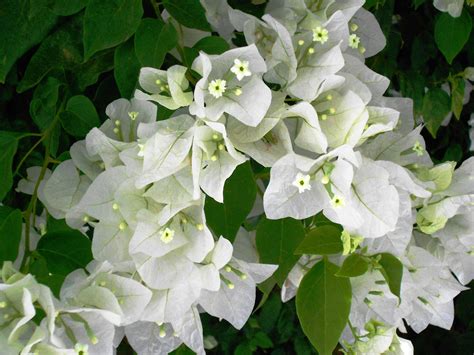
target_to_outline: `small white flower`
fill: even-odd
[[[359,47],[360,42],[360,38],[355,34],[351,34],[349,37],[349,47],[356,49]]]
[[[343,207],[345,204],[344,199],[340,196],[335,194],[331,201],[332,204],[334,208],[336,208]]]
[[[328,35],[329,32],[328,31],[326,28],[319,26],[312,30],[313,32],[313,41],[315,42],[319,42],[322,44],[323,44],[328,41],[329,36]]]
[[[298,173],[296,176],[295,180],[293,181],[292,185],[298,188],[299,193],[302,193],[307,190],[311,190],[310,179],[310,175],[305,175],[301,173]]]
[[[75,351],[77,355],[88,355],[88,345],[86,344],[77,343],[74,348]]]
[[[226,90],[226,81],[221,79],[215,79],[217,80],[212,80],[208,87],[208,90],[210,94],[216,98],[220,98]]]
[[[235,59],[234,61],[234,65],[231,69],[231,72],[235,74],[238,80],[241,81],[244,77],[249,76],[251,76],[252,72],[248,69],[249,65],[249,61],[240,61],[239,59]]]
[[[164,230],[160,231],[160,235],[161,235],[160,239],[166,244],[170,243],[173,240],[175,232],[174,230],[169,228],[165,228]]]
[[[423,147],[419,141],[416,141],[412,149],[415,153],[416,151],[417,156],[423,156],[424,152],[424,148]]]
[[[139,112],[128,112],[128,114],[131,120],[134,121],[136,120],[139,114]]]

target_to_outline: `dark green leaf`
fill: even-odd
[[[435,88],[428,91],[423,100],[423,118],[427,128],[433,137],[436,137],[437,132],[442,122],[446,116],[450,112],[451,106],[451,101],[449,96],[443,89]]]
[[[78,86],[80,91],[84,91],[88,86],[95,84],[98,80],[100,74],[110,71],[114,68],[114,50],[106,50],[96,55],[86,62],[73,69],[76,81],[76,85]]]
[[[130,98],[132,96],[136,86],[141,65],[136,57],[132,38],[125,43],[116,48],[114,58],[114,76],[121,95],[126,98]]]
[[[11,208],[6,206],[0,206],[0,264],[7,260],[14,261],[18,255],[20,240],[21,242],[22,226],[22,215],[20,210]]]
[[[98,126],[100,124],[99,117],[93,104],[87,96],[78,95],[70,98],[67,103],[65,111],[61,113],[60,117],[62,125],[66,132],[76,137],[82,138],[94,127]]]
[[[458,144],[456,143],[450,146],[449,146],[444,155],[441,162],[452,161],[460,162],[462,158],[463,154],[462,147]]]
[[[37,251],[46,261],[49,272],[53,274],[65,276],[74,270],[80,268],[84,268],[92,259],[91,242],[86,236],[79,232],[74,230],[62,231],[48,233],[43,236],[40,240],[37,247]]]
[[[2,30],[0,32],[0,83],[4,83],[7,75],[13,65],[24,53],[42,40],[55,24],[57,18],[52,11],[48,8],[49,0],[37,0],[33,1],[27,0],[2,0],[0,7],[0,21]]]
[[[465,79],[458,77],[452,77],[449,79],[451,90],[451,110],[457,119],[459,120],[460,118],[463,107],[464,94],[465,88]]]
[[[311,342],[321,355],[330,355],[338,343],[339,338],[346,325],[350,311],[352,294],[350,280],[347,278],[343,278],[335,276],[338,271],[338,267],[325,258],[316,264],[303,278],[297,291],[296,300],[297,314],[304,332]]]
[[[62,84],[60,81],[52,77],[48,77],[46,81],[42,83],[35,89],[32,100],[30,104],[30,114],[33,120],[40,130],[43,132],[49,128],[53,122],[56,113],[59,96],[59,89]]]
[[[258,225],[256,233],[256,244],[258,252],[260,256],[260,262],[280,265],[273,275],[279,285],[281,286],[292,268],[299,259],[299,255],[294,255],[294,251],[305,237],[305,232],[301,222],[290,218],[275,220],[262,219]]]
[[[198,50],[203,51],[208,54],[220,54],[228,50],[229,50],[229,45],[227,41],[220,37],[214,36],[209,36],[203,38],[196,43],[193,48]]]
[[[163,63],[166,53],[175,47],[178,41],[178,36],[174,27],[171,23],[165,24],[161,21],[156,19],[146,18],[141,21],[141,23],[135,35],[135,52],[138,59],[142,66],[157,68],[160,68]]]
[[[209,197],[206,197],[205,210],[208,225],[216,235],[223,236],[231,241],[234,240],[239,228],[252,209],[256,196],[256,185],[249,161],[238,166],[230,178],[226,182],[224,188],[224,203],[222,204]]]
[[[200,40],[191,48],[186,47],[184,48],[185,58],[185,62],[186,66],[191,67],[193,60],[199,55],[199,51],[202,51],[208,54],[221,54],[229,49],[229,45],[223,38],[215,36],[208,36],[210,37],[205,37]]]
[[[143,14],[142,0],[90,0],[85,11],[84,22],[84,33],[83,37],[84,49],[84,56],[87,61],[90,57],[95,53],[101,50],[113,47],[124,42],[134,34],[140,23],[140,20]]]
[[[18,142],[16,134],[10,132],[0,131],[0,170],[1,174],[0,183],[0,201],[3,199],[11,188],[13,183],[12,168],[13,159],[18,147]]]
[[[381,271],[384,277],[387,282],[392,293],[400,298],[400,293],[401,283],[403,272],[403,265],[398,258],[391,254],[385,253],[381,253],[379,263],[382,267]]]
[[[335,254],[341,252],[343,249],[343,245],[341,239],[341,228],[338,226],[333,224],[331,225],[323,225],[314,229],[309,232],[301,243],[296,249],[295,254],[301,255],[302,254],[311,254],[322,255]]]
[[[38,84],[41,80],[44,77],[55,68],[60,68],[69,69],[81,63],[82,61],[81,35],[82,31],[80,18],[74,18],[62,26],[55,32],[46,38],[32,57],[27,67],[25,74],[22,79],[17,88],[17,92],[22,92]]]
[[[345,259],[343,264],[340,269],[335,276],[346,277],[356,277],[364,274],[367,272],[369,264],[365,258],[358,254],[351,254]]]
[[[449,64],[451,64],[453,60],[462,49],[469,38],[472,27],[472,22],[471,15],[464,9],[460,17],[455,18],[447,13],[441,14],[436,21],[434,35],[435,33],[435,41],[438,47],[443,54]]]
[[[180,23],[186,27],[193,28],[205,31],[211,31],[211,28],[205,16],[205,12],[199,0],[165,0],[161,2],[165,8],[169,13],[173,17]]]
[[[65,279],[65,275],[53,274],[49,269],[45,258],[38,253],[33,251],[33,261],[30,266],[29,271],[32,275],[34,275],[37,281],[49,287],[52,291],[55,296],[59,298],[61,287]]]
[[[415,9],[415,10],[425,2],[427,0],[411,0],[413,1],[413,5]]]
[[[62,16],[69,16],[74,14],[78,12],[84,8],[87,4],[88,0],[54,0],[54,3],[52,7],[52,11],[57,15]]]

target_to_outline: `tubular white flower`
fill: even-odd
[[[313,41],[316,42],[323,44],[327,42],[329,38],[329,32],[326,28],[319,26],[318,26],[312,30],[313,34]]]
[[[245,61],[242,61],[236,58],[234,61],[234,64],[231,69],[231,72],[235,74],[238,80],[240,81],[245,77],[251,76],[252,74],[250,70],[249,69],[249,62],[244,60]]]
[[[225,93],[226,89],[226,80],[219,79],[215,79],[210,82],[208,88],[209,93],[216,98],[220,98]]]
[[[298,193],[302,193],[308,190],[311,190],[310,179],[311,179],[310,175],[306,174],[306,175],[299,172],[296,176],[294,182],[293,180],[292,185],[298,188]]]

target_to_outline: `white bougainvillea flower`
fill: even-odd
[[[455,216],[449,220],[443,229],[430,236],[428,236],[424,239],[431,245],[422,245],[436,256],[446,263],[457,278],[463,285],[467,285],[474,277],[474,259],[473,255],[474,239],[474,210]],[[433,237],[438,239],[439,243],[433,243]]]
[[[449,271],[449,269],[439,260],[425,250],[419,247],[411,246],[408,250],[406,256],[403,260],[406,268],[404,269],[401,287],[401,310],[404,314],[404,318],[412,329],[418,333],[425,329],[429,324],[435,325],[446,329],[450,328],[454,319],[454,313],[453,298],[464,289]]]
[[[226,84],[227,84],[226,80],[219,79],[215,79],[210,82],[208,88],[209,93],[216,98],[220,98],[225,93],[226,89]],[[241,95],[236,95],[239,96]]]
[[[329,32],[326,28],[319,26],[318,26],[312,30],[313,34],[313,42],[318,42],[322,44],[323,44],[328,41],[329,37]]]
[[[125,327],[125,333],[128,340],[133,349],[139,354],[168,354],[177,348],[182,344],[182,340],[173,335],[174,331],[169,324],[163,324],[159,325],[155,322],[144,321],[140,321]]]
[[[144,143],[143,158],[143,172],[137,179],[136,186],[143,187],[148,184],[170,176],[184,167],[187,163],[186,159],[189,153],[193,141],[194,125],[195,121],[188,115],[179,115],[164,121],[161,121],[156,124],[156,133],[152,136]]]
[[[233,259],[228,268],[221,269],[221,285],[219,291],[214,292],[203,289],[197,303],[208,313],[216,317],[225,319],[237,329],[241,329],[249,317],[254,307],[256,291],[256,283],[261,283],[273,274],[277,267],[276,265],[256,264],[248,263],[235,259]]]
[[[386,170],[372,162],[364,159],[362,165],[356,169],[350,189],[350,197],[344,199],[344,205],[336,209],[328,210],[324,211],[325,215],[334,222],[341,224],[353,234],[359,235],[365,238],[375,238],[383,236],[387,233],[395,230],[399,215],[399,199],[397,189],[389,182],[389,174]],[[358,214],[361,222],[358,227],[354,227],[354,223],[358,218]],[[345,194],[340,194],[343,198]]]
[[[333,82],[339,84],[341,81],[333,76],[344,66],[344,61],[340,47],[337,45],[326,51],[309,55],[305,55],[305,62],[298,65],[297,74],[297,78],[288,85],[288,93],[297,98],[310,102],[314,100],[321,92],[325,90],[325,85],[331,86]]]
[[[298,188],[298,193],[302,193],[308,190],[311,190],[310,179],[311,179],[310,175],[306,174],[307,175],[300,173],[302,172],[298,172],[293,182],[292,181],[292,185]]]
[[[64,218],[70,213],[72,208],[79,203],[83,196],[85,194],[91,183],[90,179],[85,175],[80,175],[72,160],[67,160],[57,166],[50,178],[46,180],[45,184],[43,186],[40,198],[48,209],[48,211],[54,218],[59,219]]]
[[[371,100],[381,98],[384,93],[388,88],[390,83],[389,79],[375,72],[370,69],[362,62],[357,58],[347,53],[344,53],[344,66],[342,70],[343,72],[351,74],[361,81],[369,90],[371,96]],[[383,107],[385,107],[388,105],[379,104]],[[399,98],[387,98],[390,99],[401,99]],[[397,107],[397,111],[402,111]]]
[[[420,156],[413,150],[414,145],[418,142],[420,143],[424,150],[425,144],[424,138],[420,134],[422,127],[420,126],[406,134],[395,132],[388,132],[380,135],[360,146],[359,149],[364,156],[374,160],[383,160],[392,162],[402,166],[407,166],[412,164],[416,164],[419,166],[431,167],[433,164],[428,154],[424,154]]]
[[[152,297],[152,292],[140,283],[128,277],[113,274],[110,265],[93,262],[88,265],[88,269],[91,274],[87,275],[84,270],[79,269],[68,275],[61,289],[61,299],[67,302],[72,306],[103,311],[99,313],[112,323],[116,325],[126,325],[137,321],[146,306]]]
[[[220,270],[226,266],[232,258],[233,248],[231,243],[227,239],[220,237],[214,246],[213,250],[209,252],[205,259],[203,263],[204,265],[200,267],[200,271],[203,284],[203,288],[212,291],[218,291],[221,286]]]
[[[194,198],[198,197],[200,192],[199,187],[207,194],[219,202],[223,202],[223,190],[225,182],[232,174],[236,167],[247,160],[243,155],[236,151],[233,145],[227,135],[225,127],[223,124],[215,122],[207,122],[207,124],[196,127],[192,150],[192,170],[194,185]]]
[[[234,64],[230,70],[231,70],[231,72],[235,74],[238,80],[240,81],[245,77],[253,75],[249,69],[249,62],[244,60],[245,61],[241,61],[241,60],[237,58],[235,59],[234,60]]]
[[[283,118],[297,118],[296,123],[294,126],[294,141],[295,145],[308,151],[320,154],[327,152],[328,142],[326,137],[323,133],[321,129],[316,110],[308,102],[301,102],[286,108],[288,109],[283,113]],[[287,119],[285,121],[290,128],[291,129]]]
[[[326,174],[325,170],[329,170],[334,169],[334,164],[329,162],[339,156],[352,162],[352,164],[358,164],[358,159],[354,154],[351,148],[344,146],[314,160],[294,154],[288,154],[275,163],[271,170],[270,177],[270,182],[265,192],[264,199],[264,206],[267,217],[271,219],[277,219],[287,217],[302,219],[316,214],[329,205],[332,198],[328,193],[325,186],[321,181]],[[344,164],[344,172],[340,174],[331,175],[331,179],[335,181],[341,180],[336,185],[342,189],[337,192],[341,197],[348,193],[353,173],[348,174],[347,169],[352,169]],[[308,181],[312,189],[308,189],[303,193],[299,193],[299,188],[293,184],[298,173],[305,175],[313,176],[315,178]]]
[[[357,49],[359,46],[360,42],[360,38],[355,34],[351,34],[348,41],[349,43],[349,47],[354,48],[352,49]]]
[[[350,21],[357,26],[357,30],[351,35],[353,39],[353,48],[357,48],[357,52],[353,50],[349,53],[362,56],[364,58],[370,57],[380,52],[386,46],[386,40],[384,35],[377,20],[373,14],[361,7]],[[351,39],[349,37],[349,43],[351,43]],[[358,46],[354,46],[356,42]]]
[[[130,142],[136,140],[137,136],[137,128],[140,123],[148,123],[156,121],[157,107],[153,104],[149,102],[132,98],[130,101],[125,99],[119,99],[114,101],[107,106],[106,111],[107,116],[109,117],[100,128],[109,138],[123,142]]]
[[[187,106],[192,102],[193,94],[191,91],[187,91],[189,87],[189,83],[185,76],[187,68],[179,65],[174,65],[167,69],[166,71],[152,68],[145,67],[140,70],[139,80],[140,86],[146,91],[136,90],[134,95],[136,99],[154,101],[171,110],[175,110],[180,107]]]
[[[201,118],[205,118],[212,121],[217,121],[225,111],[247,125],[256,126],[263,118],[271,102],[271,91],[262,81],[261,76],[266,70],[266,65],[254,44],[246,47],[232,49],[220,55],[209,56],[201,52],[198,58],[193,63],[193,69],[203,76],[195,86],[194,101],[190,106],[190,112]],[[248,62],[248,69],[253,75],[238,80],[231,71],[235,59],[244,62]],[[216,84],[217,80],[226,80],[225,92],[222,92],[222,84],[216,92],[215,87],[209,89],[212,83]],[[238,96],[234,91],[238,88]]]
[[[347,144],[354,146],[358,143],[361,138],[368,120],[369,116],[367,109],[360,97],[352,91],[348,91],[345,95],[339,96],[334,93],[331,100],[318,100],[313,104],[320,118],[319,123],[322,131],[327,138],[329,148]]]

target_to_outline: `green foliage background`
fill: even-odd
[[[35,198],[31,200],[13,190],[19,179],[26,176],[26,167],[47,165],[51,167],[67,158],[70,145],[104,120],[106,104],[120,97],[131,97],[137,81],[139,69],[143,66],[168,67],[177,61],[166,52],[177,48],[188,67],[200,49],[213,53],[222,53],[229,45],[217,37],[201,40],[191,49],[178,42],[177,29],[172,25],[163,23],[160,14],[164,7],[179,22],[187,26],[204,30],[209,29],[198,1],[110,0],[0,0],[0,198],[5,206],[0,206],[0,243],[9,246],[0,248],[0,261],[14,259],[20,241],[22,216],[30,224],[30,216],[40,211]],[[387,48],[367,62],[369,67],[391,79],[391,88],[414,100],[415,114],[426,117],[424,133],[430,153],[437,162],[452,160],[460,162],[471,156],[467,122],[474,107],[474,99],[463,107],[462,101],[465,85],[461,76],[465,67],[474,65],[474,33],[471,29],[474,8],[465,7],[460,18],[456,19],[437,11],[430,0],[368,0],[365,6],[375,14],[387,38]],[[237,331],[226,323],[204,316],[204,333],[214,335],[219,345],[209,353],[224,354],[311,354],[315,353],[300,329],[294,301],[281,305],[278,287],[269,294],[266,302],[253,315],[243,330]],[[57,292],[66,274],[91,260],[90,241],[70,229],[61,221],[48,220],[48,231],[24,268]],[[461,294],[456,300],[456,319],[451,332],[431,327],[421,334],[409,333],[418,354],[472,354],[474,349],[474,291],[470,290]],[[210,201],[206,211],[211,228],[232,238],[251,207],[242,205],[232,215],[233,219],[223,218],[227,212],[217,203],[214,207]],[[229,202],[244,182],[248,185],[249,201],[256,193],[250,164],[246,164],[226,183],[225,200]],[[263,12],[264,2],[234,0],[229,2],[232,7],[258,15]],[[278,227],[292,232],[299,242],[303,237],[289,220]],[[281,285],[285,275],[277,274],[273,280],[262,285],[263,291],[268,291],[276,283]],[[449,111],[454,111],[454,117],[447,127],[439,126]],[[167,118],[171,112],[160,106],[159,119]],[[443,83],[449,83],[451,95],[440,89]],[[122,354],[133,353],[125,344],[118,351]],[[284,269],[288,272],[296,260],[287,260]],[[58,238],[68,234],[68,244],[56,242]],[[263,261],[273,262],[275,255],[262,255]],[[276,227],[268,223],[259,226],[271,230]],[[189,12],[183,12],[177,4],[185,5]],[[176,353],[185,354],[188,350],[181,348]],[[76,251],[74,257],[67,253],[72,249]],[[257,228],[251,222],[247,228]]]

